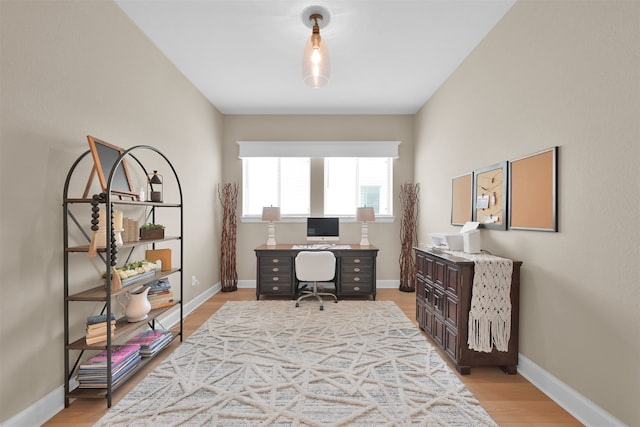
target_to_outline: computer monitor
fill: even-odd
[[[335,242],[339,241],[339,218],[335,217],[311,217],[307,219],[307,241],[314,242]]]

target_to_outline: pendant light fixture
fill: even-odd
[[[330,76],[330,59],[326,44],[323,40],[320,34],[320,28],[324,27],[328,24],[329,18],[328,10],[319,6],[313,6],[304,10],[302,17],[303,23],[312,29],[312,33],[307,42],[303,53],[302,64],[302,75],[304,83],[312,87],[317,88],[325,85],[329,82]]]

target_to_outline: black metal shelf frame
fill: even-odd
[[[184,281],[183,262],[184,246],[182,238],[184,231],[182,188],[175,168],[168,158],[156,148],[146,145],[138,145],[123,151],[109,172],[104,203],[106,218],[106,236],[112,236],[113,226],[111,219],[114,205],[128,205],[149,208],[149,212],[145,213],[146,219],[155,222],[156,209],[165,208],[179,209],[180,231],[178,236],[161,239],[128,243],[112,251],[112,239],[107,237],[105,251],[99,251],[98,255],[108,270],[118,250],[129,249],[125,262],[129,260],[134,248],[151,244],[154,249],[157,243],[170,240],[178,240],[180,248],[179,267],[163,275],[179,274],[180,299],[174,306],[156,310],[150,321],[140,323],[140,328],[146,325],[155,329],[156,317],[179,306],[180,317],[178,331],[173,333],[173,339],[179,337],[183,341],[183,322],[184,314],[183,301]],[[120,382],[114,387],[112,379],[112,348],[114,339],[108,333],[106,344],[100,348],[107,349],[107,387],[103,389],[78,389],[70,390],[70,381],[77,369],[85,350],[96,349],[96,346],[78,346],[70,342],[69,323],[70,303],[77,301],[96,301],[96,299],[75,298],[69,295],[69,280],[70,274],[69,259],[70,253],[87,253],[83,248],[69,246],[69,226],[71,221],[88,242],[92,240],[86,229],[71,210],[71,205],[91,203],[91,199],[81,198],[70,198],[68,192],[75,170],[89,154],[89,149],[76,159],[69,171],[66,178],[63,192],[64,298],[64,323],[65,407],[69,406],[71,398],[106,398],[108,408],[112,403],[112,392],[124,382]],[[143,163],[133,154],[150,151],[161,157],[171,169],[178,194],[179,201],[175,203],[144,202],[135,200],[123,200],[123,196],[111,191],[113,180],[116,172],[125,158],[134,160],[140,168],[145,177],[148,175]],[[102,312],[109,319],[114,311],[111,287],[111,277],[108,273],[105,278],[105,294]],[[71,359],[70,352],[79,348],[83,347],[71,367],[70,366]],[[131,375],[148,361],[144,362],[136,369],[132,370]],[[128,332],[137,328],[127,328]]]

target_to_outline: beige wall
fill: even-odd
[[[85,136],[91,134],[125,148],[140,144],[154,145],[171,159],[182,182],[185,208],[185,252],[186,302],[218,281],[218,233],[214,231],[217,206],[214,186],[220,181],[222,116],[166,59],[112,1],[18,1],[2,0],[0,4],[1,52],[1,193],[0,376],[0,422],[10,418],[63,385],[63,287],[62,196],[64,180],[69,168],[78,156],[89,148]],[[189,278],[195,274],[202,284],[192,289]],[[97,275],[98,267],[78,273]]]
[[[318,141],[335,140],[400,140],[399,157],[394,163],[394,213],[396,220],[392,223],[373,222],[369,224],[369,241],[380,249],[378,256],[378,280],[399,280],[399,266],[400,236],[398,188],[402,183],[413,182],[413,116],[408,115],[390,116],[339,116],[327,115],[305,116],[252,116],[233,115],[225,116],[223,156],[225,181],[242,183],[241,161],[238,157],[238,141],[249,140],[279,140],[288,141],[314,140]],[[237,247],[238,273],[239,280],[255,280],[255,254],[252,249],[266,242],[267,228],[265,223],[247,223],[239,222]],[[294,223],[278,222],[276,226],[276,240],[280,243],[298,243],[306,240],[306,228],[303,222]],[[341,241],[347,243],[359,243],[361,235],[361,226],[357,223],[342,223],[340,229]],[[322,206],[322,200],[311,200],[312,206]],[[322,212],[311,211],[313,215],[322,215]]]
[[[489,251],[523,261],[522,278],[520,348],[523,355],[628,425],[640,425],[638,398],[640,394],[640,330],[639,219],[640,201],[639,152],[640,71],[638,54],[640,2],[545,2],[519,1],[416,116],[416,179],[423,187],[423,207],[420,219],[420,240],[427,241],[429,232],[459,229],[449,226],[450,179],[455,175],[559,145],[559,233],[482,230],[483,247]]]
[[[427,243],[429,231],[459,230],[449,225],[450,177],[556,145],[560,147],[560,232],[482,231],[485,249],[523,261],[520,349],[525,356],[629,425],[640,424],[636,398],[639,394],[640,324],[637,214],[639,209],[638,136],[639,87],[637,2],[518,2],[417,116],[229,116],[223,118],[156,49],[112,2],[1,0],[0,5],[1,64],[0,139],[0,423],[35,403],[63,384],[62,223],[61,195],[64,178],[71,163],[87,148],[85,136],[90,133],[124,147],[145,143],[156,146],[172,160],[182,180],[185,202],[185,278],[196,275],[202,284],[197,288],[186,287],[186,301],[218,282],[219,210],[215,189],[216,183],[241,180],[236,140],[366,139],[401,140],[399,160],[395,162],[394,187],[414,180],[421,185],[420,240]],[[379,280],[398,280],[399,222],[370,224],[371,242],[380,247]],[[253,248],[266,240],[265,224],[238,223],[238,272],[241,280],[256,279]],[[302,224],[277,224],[278,241],[297,241],[305,234]],[[349,239],[359,239],[359,225],[353,224],[344,230]]]

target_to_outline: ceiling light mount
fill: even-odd
[[[320,6],[314,5],[316,6],[310,6],[306,8],[301,12],[300,17],[303,23],[307,28],[312,29],[314,24],[318,24],[320,31],[329,25],[331,19],[331,15],[329,11],[326,7]],[[317,14],[320,18],[317,22],[311,17]]]

